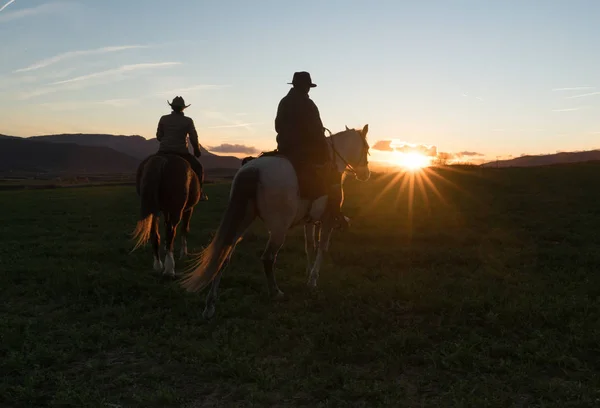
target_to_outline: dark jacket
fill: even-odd
[[[193,120],[185,115],[181,112],[172,112],[171,114],[162,116],[158,122],[156,137],[160,143],[159,152],[166,152],[189,153],[188,146],[188,134],[195,156],[200,156],[200,151],[198,137]]]
[[[318,164],[322,164],[330,160],[328,148],[319,111],[314,102],[304,93],[292,88],[279,104],[275,121],[275,129],[277,133],[278,150],[287,155]]]

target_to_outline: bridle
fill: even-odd
[[[346,167],[345,172],[349,172],[356,176],[357,173],[353,166],[341,155],[337,149],[336,149],[332,132],[327,128],[323,129],[328,132],[330,137],[332,150],[342,161]],[[369,148],[368,144],[364,138],[362,138],[363,142],[363,148],[361,152],[361,157],[356,166],[364,166],[368,165],[368,155],[370,155]]]

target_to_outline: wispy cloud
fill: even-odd
[[[571,87],[555,88],[551,90],[555,92],[566,91],[572,91],[585,90],[594,89],[594,87],[588,86],[579,86],[575,87]]]
[[[15,0],[11,0],[9,1],[0,8],[0,12],[1,12],[6,8],[13,3],[14,3]]]
[[[467,93],[469,92],[463,92],[461,95],[464,97],[471,98],[471,97],[480,101],[484,101],[484,99],[482,97],[478,96],[472,96]]]
[[[144,99],[143,97],[138,99],[134,98],[128,98],[112,99],[100,101],[99,100],[98,104],[111,106],[114,107],[120,107],[131,106],[141,101],[139,100]]]
[[[158,95],[162,96],[166,96],[181,95],[188,94],[197,91],[209,90],[216,89],[220,89],[230,87],[231,85],[206,84],[199,84],[192,86],[188,87],[169,90],[167,91],[159,92]]]
[[[228,125],[223,125],[213,126],[207,127],[210,129],[229,128],[238,128],[242,127],[246,128],[251,126],[261,124],[260,122],[251,122],[247,123],[243,123]]]
[[[85,87],[89,86],[88,81],[93,80],[102,80],[94,84],[103,83],[110,83],[123,78],[125,74],[136,72],[142,70],[149,70],[182,64],[179,62],[162,62],[160,63],[146,63],[130,65],[125,65],[118,68],[98,72],[64,80],[54,82],[42,87],[21,93],[18,98],[23,100],[60,91],[69,90],[79,90]]]
[[[67,59],[89,55],[102,54],[134,49],[149,48],[149,45],[123,45],[119,46],[110,46],[87,50],[68,51],[36,62],[26,67],[15,70],[14,73],[26,72],[41,69]]]
[[[69,79],[52,83],[51,85],[56,85],[67,84],[77,82],[86,81],[92,79],[110,76],[117,76],[124,73],[136,71],[140,70],[144,70],[180,65],[182,62],[161,62],[159,63],[145,63],[126,65],[120,67],[115,69],[106,70]]]
[[[241,121],[221,112],[215,111],[203,111],[202,115],[208,119],[219,120],[217,121],[226,122],[226,123],[219,125],[214,125],[206,128],[213,129],[240,128],[244,128],[253,134],[254,130],[253,125],[261,124],[258,122],[253,122]]]
[[[61,3],[46,3],[35,7],[15,10],[16,11],[3,12],[0,16],[0,22],[5,22],[32,16],[61,10],[65,5]],[[2,11],[11,4],[14,2],[10,1],[2,7]]]
[[[565,99],[572,99],[591,96],[598,95],[600,95],[600,92],[590,92],[592,93],[581,94],[568,97]]]
[[[583,109],[589,108],[589,106],[582,106],[578,107],[568,108],[558,109],[554,109],[553,112],[566,112],[577,111]]]

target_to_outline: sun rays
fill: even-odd
[[[392,159],[394,163],[399,166],[410,171],[415,171],[427,167],[431,165],[431,158],[419,153],[415,152],[411,152],[407,153],[397,152]]]
[[[407,154],[398,161],[398,171],[381,175],[383,188],[372,199],[369,205],[363,207],[364,215],[370,214],[383,199],[402,212],[406,211],[408,234],[412,237],[414,216],[428,216],[436,205],[434,201],[441,202],[443,206],[452,206],[447,198],[448,194],[443,192],[449,189],[459,190],[464,194],[470,194],[448,179],[448,172],[468,173],[462,169],[447,167],[432,167],[427,156],[416,154]]]

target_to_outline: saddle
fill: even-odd
[[[323,195],[327,195],[328,191],[326,181],[328,176],[323,174],[324,170],[324,166],[315,164],[283,153],[276,149],[271,151],[261,152],[258,157],[283,157],[288,159],[292,163],[298,179],[300,196],[305,199],[312,201]],[[242,160],[242,165],[257,158],[252,156],[248,156]]]

